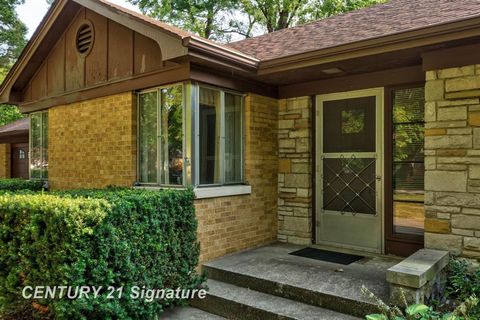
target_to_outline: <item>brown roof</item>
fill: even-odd
[[[29,118],[23,118],[14,122],[7,124],[3,126],[0,126],[0,135],[5,135],[14,133],[18,133],[22,132],[27,133],[29,130]]]
[[[307,24],[228,44],[229,47],[234,48],[262,60],[268,60],[342,45],[356,42],[405,32],[441,24],[462,20],[480,15],[480,0],[390,0],[389,2]]]

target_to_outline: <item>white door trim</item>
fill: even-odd
[[[315,228],[317,245],[318,244],[378,253],[385,253],[384,249],[385,241],[384,236],[385,232],[384,227],[384,201],[383,197],[384,183],[384,105],[384,87],[368,89],[319,95],[316,98],[316,120],[315,124],[316,136],[316,151],[315,158],[316,162],[315,174],[316,188],[315,192],[316,200],[316,224]],[[365,97],[376,96],[376,153],[363,153],[364,157],[368,154],[376,156],[376,171],[380,178],[376,183],[376,204],[378,212],[376,217],[380,230],[377,241],[378,241],[376,248],[370,248],[360,247],[353,245],[323,241],[320,233],[321,229],[322,214],[323,194],[322,195],[323,184],[322,174],[323,168],[322,164],[323,142],[323,102]],[[371,215],[361,214],[357,214],[356,217],[362,219],[372,219]]]

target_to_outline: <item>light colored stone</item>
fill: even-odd
[[[467,165],[444,164],[440,164],[435,168],[439,170],[454,171],[464,171],[468,169]]]
[[[426,171],[425,176],[425,189],[435,191],[444,191],[465,192],[467,183],[467,176],[466,172],[458,171]]]
[[[480,179],[480,165],[473,165],[469,167],[469,178],[472,179]]]
[[[287,187],[304,188],[308,188],[310,185],[310,175],[308,174],[286,174],[285,177],[285,186]]]
[[[438,109],[437,112],[437,119],[440,121],[464,120],[467,119],[467,108],[464,106],[461,106],[457,107],[443,107]]]
[[[432,157],[426,157],[425,160],[425,169],[428,170],[432,170],[436,169],[436,158]]]
[[[480,96],[480,89],[476,89],[478,90],[457,91],[459,92],[446,93],[445,95],[445,99],[450,100],[456,99],[460,99],[475,98]]]
[[[428,122],[432,122],[437,120],[436,117],[436,103],[434,102],[426,102],[425,105],[425,121]]]
[[[295,124],[294,120],[279,120],[278,123],[279,129],[287,129],[294,128],[294,124]]]
[[[446,79],[445,90],[447,92],[462,91],[466,91],[471,90],[480,89],[480,76],[468,76],[470,77],[466,77],[451,79]]]
[[[471,135],[472,133],[472,128],[454,128],[452,129],[447,129],[447,134],[450,135]]]
[[[295,148],[295,139],[280,139],[279,142],[279,148]]]
[[[452,100],[448,100],[436,102],[439,107],[460,106],[466,106],[477,105],[480,103],[480,99],[476,98],[478,99],[468,99]]]
[[[463,237],[456,235],[445,234],[425,233],[425,248],[444,250],[450,251],[455,254],[460,254],[462,250],[462,241]]]
[[[310,230],[310,226],[309,219],[308,219],[304,217],[286,216],[284,219],[284,223],[283,228],[286,230],[304,232],[309,232]]]
[[[480,209],[468,208],[463,208],[462,211],[462,213],[470,215],[480,215]]]
[[[426,79],[427,81],[436,80],[437,78],[437,72],[435,71],[427,71],[426,74]]]
[[[465,237],[464,240],[464,248],[469,250],[473,250],[480,251],[480,239],[475,237]]]
[[[460,229],[452,228],[452,234],[460,235],[465,236],[469,236],[473,237],[475,233],[471,230]]]
[[[453,206],[461,206],[473,208],[480,208],[480,197],[476,194],[471,193],[467,193],[437,192],[435,194],[435,198],[434,202],[438,205]]]
[[[473,144],[472,136],[464,135],[446,135],[442,136],[425,136],[425,145],[426,149],[448,149],[455,148],[453,149],[460,148],[471,148]]]
[[[440,122],[428,122],[425,124],[425,128],[427,129],[442,128],[463,128],[467,126],[467,121],[442,121]]]
[[[445,84],[444,80],[430,80],[432,81],[427,81],[425,85],[425,97],[426,101],[435,101],[444,100]]]
[[[468,76],[475,75],[475,68],[474,64],[469,66],[459,67],[455,68],[451,68],[440,70],[437,73],[439,78],[443,79],[448,78],[452,78]]]
[[[469,229],[473,229],[480,230],[480,216],[460,215],[455,215],[453,216],[452,217],[452,227],[456,228]]]

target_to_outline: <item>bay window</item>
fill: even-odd
[[[211,87],[188,83],[175,85],[143,91],[138,94],[138,161],[139,165],[138,174],[140,184],[167,186],[215,186],[241,184],[243,180],[243,95]]]
[[[38,112],[31,114],[30,119],[30,179],[39,179],[44,180],[48,179],[48,111],[41,112]]]

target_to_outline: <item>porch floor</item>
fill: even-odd
[[[259,279],[282,286],[297,288],[320,295],[340,298],[346,301],[354,301],[367,304],[372,304],[361,292],[362,284],[384,301],[388,301],[389,287],[386,281],[386,270],[402,260],[395,257],[362,254],[365,258],[349,265],[344,265],[295,256],[288,254],[305,247],[301,246],[279,243],[270,245],[226,256],[204,264],[204,269],[209,273],[214,273],[220,271],[238,275],[240,279],[245,276]]]

